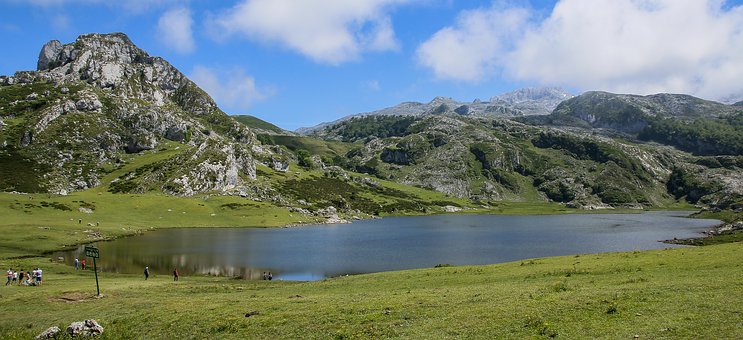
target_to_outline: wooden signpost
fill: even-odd
[[[101,296],[100,295],[99,285],[97,273],[96,258],[99,258],[99,249],[93,246],[85,246],[85,252],[87,257],[91,257],[93,258],[94,270],[96,281],[97,295]]]

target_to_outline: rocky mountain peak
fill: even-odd
[[[255,178],[253,153],[271,154],[257,146],[254,133],[221,111],[211,97],[163,58],[153,57],[138,47],[123,33],[81,35],[72,43],[64,44],[57,40],[48,41],[40,50],[36,71],[20,71],[9,77],[0,77],[0,90],[6,90],[0,108],[0,125],[7,124],[7,118],[16,119],[14,130],[0,129],[0,143],[13,143],[21,157],[48,170],[33,181],[34,186],[51,192],[62,193],[98,186],[104,167],[119,166],[122,153],[132,154],[156,149],[164,144],[181,143],[186,150],[177,161],[160,165],[172,175],[185,164],[191,164],[174,178],[160,172],[157,182],[163,192],[184,195],[207,191],[242,190],[246,180]],[[128,183],[125,192],[133,190],[133,178],[122,178],[122,183]],[[21,110],[1,108],[10,105],[30,108]],[[146,190],[145,180],[138,190]],[[194,172],[184,172],[192,168],[202,169]]]
[[[44,45],[39,55],[39,58],[37,64],[37,70],[47,70],[53,66],[53,64],[58,63],[58,57],[62,49],[62,43],[58,40],[51,40]]]
[[[543,102],[556,102],[555,104],[574,96],[561,88],[555,87],[528,87],[505,93],[491,98],[490,102],[498,102],[500,101],[512,104],[517,104],[540,101]]]
[[[80,59],[88,59],[93,57],[100,62],[114,62],[122,64],[131,64],[133,61],[147,57],[147,53],[136,47],[128,37],[122,33],[112,33],[108,34],[87,34],[79,36],[73,44],[62,45],[60,41],[56,40],[51,40],[42,47],[37,65],[38,71],[45,71],[66,65]]]
[[[171,101],[189,111],[199,114],[205,114],[217,110],[216,103],[168,62],[161,58],[152,56],[138,47],[123,33],[111,33],[109,34],[87,34],[79,36],[74,43],[62,44],[57,40],[50,41],[43,46],[39,55],[37,77],[59,84],[83,81],[99,88],[108,90],[120,97],[140,99],[156,106],[162,106]]]

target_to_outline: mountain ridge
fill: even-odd
[[[523,88],[491,97],[488,102],[476,99],[471,102],[460,102],[449,97],[439,96],[427,103],[413,102],[403,102],[394,106],[373,111],[349,115],[331,122],[322,123],[312,127],[300,128],[294,131],[303,135],[316,133],[326,127],[356,117],[379,115],[386,115],[417,116],[429,114],[438,114],[453,112],[461,115],[476,116],[490,116],[511,117],[529,115],[539,115],[548,114],[563,100],[573,96],[561,88],[548,87],[540,88]]]

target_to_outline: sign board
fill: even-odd
[[[86,246],[84,249],[87,257],[98,258],[99,258],[99,252],[98,248],[90,246]]]

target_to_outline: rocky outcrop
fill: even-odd
[[[37,66],[37,70],[47,70],[55,67],[58,62],[59,55],[63,48],[61,42],[57,40],[51,40],[44,45],[39,55]]]
[[[76,337],[83,336],[81,337],[96,336],[101,334],[104,332],[104,328],[94,320],[90,319],[84,321],[74,322],[69,325],[66,330],[68,335],[72,337]]]
[[[60,334],[61,330],[60,328],[56,326],[52,326],[41,333],[35,337],[36,340],[45,339],[53,339],[57,338]]]
[[[212,99],[179,71],[162,58],[151,56],[133,44],[123,33],[81,35],[74,43],[64,44],[54,40],[44,45],[40,52],[36,71],[17,72],[12,77],[0,77],[0,91],[24,87],[33,88],[31,92],[14,90],[18,97],[7,104],[18,107],[25,121],[2,138],[4,144],[12,143],[21,154],[48,169],[38,180],[41,188],[58,193],[66,193],[98,185],[104,166],[115,167],[122,153],[138,153],[159,148],[166,141],[180,142],[195,148],[206,158],[200,161],[202,174],[184,174],[189,180],[182,179],[185,192],[197,193],[203,190],[222,190],[238,185],[237,173],[241,173],[247,179],[255,178],[254,148],[257,143],[254,134],[247,128],[220,111]],[[211,154],[220,157],[229,154],[222,165],[208,159]],[[218,182],[211,184],[203,183],[212,179]],[[0,115],[2,119],[16,117]],[[266,154],[270,150],[259,150]]]

